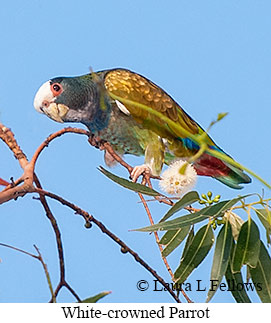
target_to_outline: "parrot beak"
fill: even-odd
[[[64,121],[63,119],[67,113],[69,109],[66,105],[62,104],[56,104],[55,102],[55,98],[50,88],[50,81],[48,81],[42,85],[37,92],[34,99],[34,106],[37,111],[46,115],[53,120],[57,122],[63,123]]]
[[[53,102],[51,103],[50,103],[48,107],[41,107],[40,110],[50,118],[55,121],[57,122],[64,123],[64,121],[63,119],[69,110],[68,107],[62,104],[57,104]]]

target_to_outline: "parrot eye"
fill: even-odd
[[[62,86],[58,83],[53,83],[51,86],[51,90],[54,96],[57,96],[61,94],[63,90]]]

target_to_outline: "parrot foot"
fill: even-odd
[[[132,181],[135,182],[137,181],[138,177],[144,173],[147,174],[151,174],[151,170],[150,167],[145,164],[137,166],[135,166],[132,171],[131,174]]]
[[[90,144],[91,145],[98,149],[103,150],[104,150],[104,146],[103,146],[106,141],[103,140],[99,137],[97,137],[93,135],[91,135],[88,140]]]

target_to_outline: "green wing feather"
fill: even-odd
[[[104,83],[107,90],[111,93],[125,99],[128,99],[135,102],[143,104],[161,113],[184,128],[192,134],[199,134],[203,132],[199,125],[190,117],[186,113],[166,92],[145,77],[128,70],[118,69],[108,71],[105,76]],[[154,127],[155,129],[159,128],[159,132],[165,132],[171,136],[176,136],[166,123],[155,116],[133,105],[125,104],[125,106],[136,120],[140,123],[145,124],[150,128]]]

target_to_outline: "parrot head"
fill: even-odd
[[[50,80],[46,82],[40,87],[35,96],[34,101],[34,106],[37,111],[46,115],[55,121],[63,123],[64,122],[75,122],[82,119],[82,114],[88,110],[89,110],[89,106],[87,106],[88,96],[87,89],[83,86],[82,82],[78,82],[75,78],[62,77],[58,77]]]
[[[105,99],[105,109],[100,109],[100,99],[101,89],[97,85],[90,74],[77,77],[56,77],[44,83],[37,92],[34,99],[34,106],[37,111],[46,115],[53,120],[61,123],[66,122],[80,122],[87,125],[92,132],[103,129],[107,125],[109,117],[109,109],[111,109],[110,103],[107,97]]]

